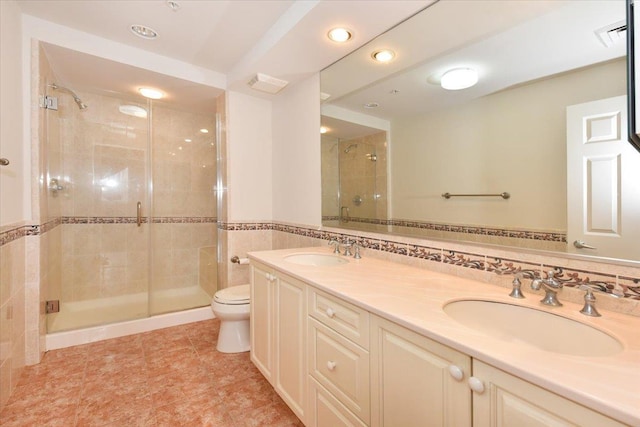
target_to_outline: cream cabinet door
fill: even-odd
[[[471,371],[471,361],[470,357],[415,333],[405,328],[376,316],[371,316],[372,329],[370,354],[371,368],[371,426],[401,427],[428,427],[447,426],[464,427],[471,426],[471,392],[466,382]],[[452,371],[461,373],[461,378],[455,379],[450,373],[450,367]]]
[[[277,272],[275,295],[275,380],[272,384],[283,399],[299,418],[304,422],[307,399],[307,348],[306,335],[307,331],[306,286],[303,282]]]
[[[250,316],[250,339],[251,345],[250,356],[252,361],[270,383],[272,383],[273,370],[274,366],[274,318],[275,276],[271,270],[259,264],[252,263],[251,268],[251,293]]]
[[[474,359],[473,364],[473,376],[482,382],[485,390],[481,393],[474,392],[473,403],[473,413],[474,427],[564,427],[569,426],[592,427],[623,427],[620,423],[553,393],[497,369]]]

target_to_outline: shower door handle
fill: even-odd
[[[142,223],[142,211],[141,202],[137,202],[137,226],[140,227]]]

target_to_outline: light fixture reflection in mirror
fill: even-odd
[[[330,149],[323,150],[323,225],[433,238],[460,240],[561,252],[586,253],[574,249],[568,230],[575,222],[570,213],[575,207],[568,205],[568,195],[582,191],[567,188],[567,107],[626,95],[625,53],[624,40],[605,48],[593,31],[626,18],[624,1],[519,2],[438,2],[399,26],[409,40],[394,40],[394,30],[387,32],[375,44],[400,45],[415,56],[405,72],[384,69],[369,59],[374,48],[366,46],[321,72],[321,91],[333,95],[322,103],[322,125],[331,120],[333,143],[342,144],[341,129],[335,121],[389,131],[388,140],[389,165],[386,176],[389,186],[388,211],[392,216],[359,216],[347,197],[338,200],[329,194],[340,194],[342,182],[324,175],[339,173],[338,168],[324,167]],[[471,90],[442,90],[439,84],[427,84],[424,76],[439,76],[453,64],[473,64],[483,79]],[[473,7],[490,10],[496,18],[478,22],[469,21],[464,34],[444,39],[424,29],[434,22],[456,22],[462,16],[474,16]],[[587,255],[640,261],[639,249],[613,252],[591,250]],[[628,228],[639,228],[640,211],[631,211],[622,204],[620,218]],[[471,197],[446,200],[440,194],[498,194],[506,190],[512,195],[511,199]],[[339,212],[342,205],[350,211],[350,223],[339,223]],[[624,188],[638,187],[639,177],[626,186],[627,178],[621,178]],[[410,49],[438,39],[431,49]],[[362,108],[373,99],[380,104],[380,108]],[[410,23],[413,19],[424,20],[420,25]],[[408,31],[412,26],[421,30],[414,33]],[[325,183],[336,186],[324,191]]]

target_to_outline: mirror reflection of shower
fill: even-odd
[[[55,90],[61,91],[70,94],[81,111],[82,110],[89,108],[88,107],[78,96],[74,91],[65,87],[60,86],[55,83],[52,83],[48,85],[48,86]]]
[[[352,144],[348,146],[343,152],[348,154],[351,150],[352,149],[358,148],[356,147],[359,145],[355,144]]]

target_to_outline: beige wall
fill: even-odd
[[[273,100],[273,151],[271,159],[273,163],[273,220],[284,221],[302,224],[321,225],[321,175],[320,130],[319,76],[315,75],[286,89]]]
[[[0,1],[0,91],[1,95],[0,100],[0,157],[9,159],[11,165],[5,166],[0,166],[0,225],[12,224],[25,219],[29,217],[30,213],[24,210],[24,194],[23,189],[25,177],[23,139],[23,111],[22,72],[20,60],[22,55],[21,36],[21,19],[19,10],[15,0]]]
[[[394,120],[392,124],[391,164],[392,206],[393,217],[400,219],[416,219],[446,223],[511,227],[545,230],[566,230],[566,137],[565,112],[566,106],[602,98],[625,94],[625,60],[621,60],[562,75],[480,98],[466,105],[432,113],[418,118]],[[439,195],[443,193],[498,193],[508,191],[512,197],[507,201],[498,198],[480,199],[463,198],[446,200]],[[611,83],[605,85],[600,84],[606,80]]]

